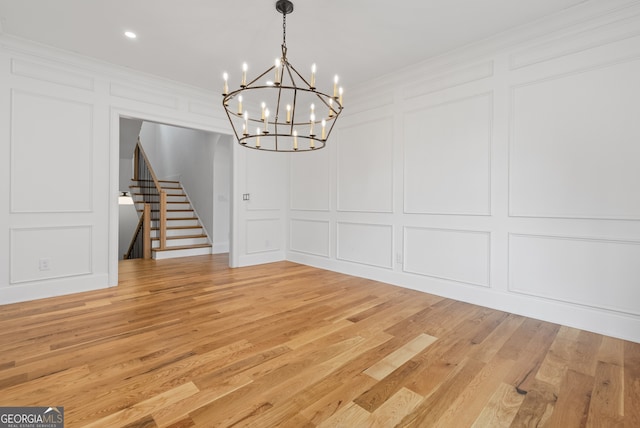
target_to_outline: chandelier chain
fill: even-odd
[[[283,13],[283,47],[287,48],[286,47],[286,13]]]

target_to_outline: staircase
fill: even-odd
[[[162,259],[211,254],[212,245],[180,182],[174,181],[158,180],[160,187],[166,194],[167,203],[166,222],[166,245],[162,249],[160,244],[159,203],[158,193],[154,193],[155,187],[153,180],[141,180],[132,180],[130,187],[131,193],[136,209],[140,216],[143,210],[144,201],[157,200],[158,203],[152,204],[151,213],[151,255],[153,259]]]

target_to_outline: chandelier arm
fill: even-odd
[[[327,121],[331,120],[335,120],[340,113],[342,109],[342,107],[337,100],[332,97],[330,97],[326,94],[320,92],[314,91],[317,97],[326,107],[334,112],[334,116],[333,117],[329,117],[326,119]],[[331,99],[339,106],[338,110],[333,106],[326,101],[326,99]]]
[[[278,86],[278,92],[276,105],[276,109],[274,119],[274,131],[275,133],[274,140],[276,152],[278,149],[278,130],[279,116],[281,100],[282,90],[282,86]]]
[[[293,90],[294,92],[292,104],[292,109],[291,126],[290,131],[292,134],[295,125],[296,125],[295,117],[296,115],[296,104],[297,102],[298,90],[295,86]]]
[[[230,115],[230,113],[227,107],[225,105],[225,110],[230,123],[237,140],[240,141],[240,138],[233,121]],[[223,99],[223,107],[224,105],[225,99],[224,101]]]
[[[331,124],[332,125],[328,127],[325,137],[325,139],[324,141],[328,140],[329,137],[336,123],[336,122],[334,119]],[[332,118],[335,119],[335,118],[336,117]]]
[[[288,63],[290,67],[299,78],[310,88],[311,88],[311,86],[309,82],[296,70],[294,66]],[[293,77],[291,76],[292,82],[293,81]],[[310,90],[315,91],[315,90],[310,89]],[[290,72],[290,76],[291,74]]]
[[[275,69],[275,65],[272,66],[257,77],[248,83],[245,87],[240,90],[248,88],[257,81],[259,80],[266,75],[271,72]]]

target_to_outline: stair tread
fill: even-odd
[[[202,228],[202,226],[200,225],[193,225],[191,226],[167,226],[166,228],[167,230],[182,229],[189,229]],[[152,227],[151,230],[159,230],[159,227]]]
[[[156,186],[154,185],[131,185],[128,187],[133,188],[156,188]],[[179,186],[178,187],[172,186],[159,186],[163,189],[178,189],[183,190],[183,188]]]
[[[196,217],[169,217],[165,220],[170,221],[179,221],[190,220],[194,220],[198,221],[198,218]],[[159,220],[154,220],[157,221]]]
[[[195,210],[191,209],[167,209],[167,212],[192,212]],[[159,212],[159,210],[157,209],[152,209],[149,211],[154,212]],[[137,212],[143,212],[143,209],[137,209]]]
[[[171,236],[167,236],[166,238],[167,240],[174,239],[172,240],[179,239],[190,239],[207,238],[207,235],[203,234],[199,234],[201,235],[187,235]],[[153,240],[157,240],[161,239],[158,237],[154,237],[156,238],[150,238]]]
[[[131,181],[138,182],[154,182],[154,180],[152,179],[137,179],[132,178]],[[181,181],[171,180],[165,180],[159,179],[158,182],[163,183],[175,183],[179,184],[180,182]]]
[[[161,251],[168,251],[179,250],[192,249],[203,248],[212,247],[212,245],[210,244],[196,244],[192,245],[182,246],[171,247],[167,247],[163,249],[152,249],[152,251],[160,252]]]
[[[186,194],[184,192],[180,194],[176,193],[169,194],[166,196],[186,196]],[[135,192],[131,194],[138,195],[147,195],[150,193],[145,193]],[[136,187],[138,186],[133,186]],[[149,187],[144,187],[147,188]]]

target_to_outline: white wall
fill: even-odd
[[[345,93],[345,116],[340,120],[338,132],[323,152],[290,155],[287,259],[384,281],[440,295],[640,342],[640,3],[619,0],[592,3],[411,68]]]
[[[117,285],[118,256],[119,130],[121,117],[134,118],[224,134],[229,132],[229,124],[219,104],[220,94],[137,73],[51,48],[0,35],[0,304],[64,294]],[[239,202],[248,185],[260,180],[269,167],[263,166],[247,171],[246,154],[236,156],[239,146],[233,143],[233,195],[231,205],[238,219],[252,219],[251,228],[245,220],[232,222],[231,264],[235,266],[248,263],[280,260],[284,258],[284,236],[269,235],[269,248],[265,250],[265,230],[255,225],[284,220],[284,202],[276,209],[247,211],[247,205]],[[256,199],[269,200],[272,189],[253,188]],[[285,188],[286,176],[274,185]],[[42,259],[50,266],[46,271],[40,269]]]
[[[232,187],[232,148],[235,143],[230,135],[222,135],[216,141],[214,146],[213,173],[213,235],[214,239],[212,253],[224,253],[229,252],[230,247],[231,227],[231,201],[232,195],[231,191]]]

